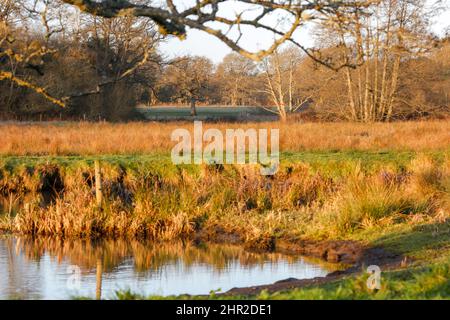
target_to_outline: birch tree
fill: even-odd
[[[344,17],[337,11],[334,18],[326,22],[323,30],[327,35],[332,34],[339,35],[335,45],[338,49],[342,63],[348,65],[343,68],[347,90],[348,119],[366,122],[391,120],[395,110],[399,79],[400,64],[407,59],[415,58],[429,51],[433,42],[427,30],[429,13],[425,10],[426,0],[382,0],[369,7],[356,7]]]
[[[298,77],[296,73],[302,59],[300,52],[295,47],[291,47],[280,51],[277,50],[272,56],[264,60],[262,64],[266,87],[264,91],[270,98],[277,110],[267,109],[279,115],[281,121],[286,121],[288,114],[295,112],[305,105],[308,100],[308,97],[303,97],[298,90],[297,81]]]

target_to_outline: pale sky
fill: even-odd
[[[177,38],[171,38],[161,46],[161,52],[171,57],[183,55],[191,55],[206,56],[216,63],[221,62],[224,57],[233,50],[214,37],[198,30],[188,30],[187,39],[182,41]],[[253,31],[246,32],[246,38],[242,39],[242,43],[245,48],[254,51],[264,48],[270,43],[273,38],[271,35]],[[450,27],[450,9],[449,8],[434,17],[432,30],[439,35],[443,35]],[[310,48],[313,44],[313,39],[306,28],[300,28],[296,33],[295,38],[303,45]]]
[[[190,29],[188,30],[187,39],[182,41],[177,38],[172,38],[166,43],[161,46],[161,51],[172,57],[182,55],[196,55],[205,56],[217,63],[221,61],[227,54],[231,52],[231,49],[216,38],[204,32]],[[239,43],[245,49],[254,52],[269,47],[273,42],[273,33],[261,29],[257,31],[251,27],[240,26],[243,33]],[[235,19],[237,15],[242,13],[242,18],[252,20],[261,13],[261,7],[242,3],[237,1],[222,3],[219,7],[218,16]],[[290,26],[289,20],[292,20],[292,16],[286,14],[282,11],[274,11],[263,18],[260,22],[283,31],[287,31]],[[305,35],[305,25],[294,33],[294,38],[303,45],[311,45],[311,39]],[[236,39],[239,35],[235,27],[229,30],[224,27],[220,29],[232,38]],[[177,4],[182,8],[194,4],[193,0],[178,0]],[[214,28],[218,28],[218,24],[214,24]]]

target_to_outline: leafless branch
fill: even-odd
[[[219,39],[233,50],[252,60],[259,61],[275,52],[279,46],[286,42],[290,42],[298,46],[309,56],[318,62],[333,68],[338,68],[327,61],[322,61],[315,52],[304,47],[294,39],[294,33],[306,20],[317,19],[326,19],[328,15],[334,14],[342,8],[363,7],[379,0],[269,0],[198,0],[195,5],[181,10],[172,0],[166,0],[164,5],[153,5],[149,2],[136,2],[125,0],[61,0],[66,3],[77,6],[82,11],[95,15],[110,18],[124,16],[146,17],[152,19],[159,27],[161,34],[175,35],[183,39],[186,35],[186,28],[201,30]],[[273,43],[266,49],[253,52],[247,50],[239,43],[243,33],[242,26],[251,27],[257,30],[262,30],[270,32],[274,35]],[[220,5],[233,5],[239,7],[246,7],[233,18],[222,15],[220,11]],[[282,23],[274,26],[264,19],[275,12],[281,15]],[[229,29],[236,27],[239,36],[234,38],[229,33],[222,30],[223,25]],[[252,17],[246,17],[249,9],[259,13]]]

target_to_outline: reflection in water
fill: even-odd
[[[96,299],[99,300],[101,299],[102,295],[102,284],[103,270],[102,259],[100,256],[97,260],[96,271]]]
[[[199,246],[184,242],[165,243],[131,240],[104,240],[100,241],[80,240],[66,240],[40,237],[36,238],[0,237],[0,299],[64,299],[79,295],[100,298],[111,298],[116,290],[131,290],[136,293],[165,295],[176,294],[208,294],[212,289],[225,291],[237,286],[241,287],[269,283],[291,277],[300,278],[310,278],[326,275],[327,271],[316,265],[305,262],[302,258],[274,253],[257,254],[245,251],[240,246],[210,244]],[[79,287],[75,288],[68,283],[74,280],[73,268],[80,270]]]

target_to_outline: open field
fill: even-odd
[[[121,124],[99,123],[72,123],[68,122],[54,123],[7,123],[1,123],[0,150],[0,155],[92,155],[119,154],[124,155],[158,153],[169,153],[174,145],[170,136],[172,131],[178,128],[194,129],[192,123],[184,122],[154,123],[127,123]],[[204,123],[204,129],[215,128],[221,130],[241,128],[276,128],[280,129],[280,151],[284,152],[353,150],[360,151],[417,151],[450,150],[450,121],[428,121],[426,122],[404,122],[367,124],[351,123],[290,123],[282,124],[273,122],[240,124],[234,123]]]
[[[153,106],[151,107],[138,107],[137,109],[146,119],[156,121],[177,121],[181,120],[188,121],[192,120],[211,121],[242,121],[249,122],[253,121],[257,122],[268,121],[277,121],[278,117],[275,112],[271,112],[260,107],[242,106],[238,107],[224,106],[200,106],[196,108],[197,115],[194,117],[191,116],[191,111],[190,107],[169,106]]]

